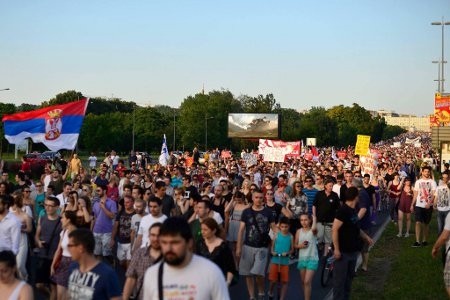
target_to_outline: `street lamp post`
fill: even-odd
[[[444,26],[446,25],[450,25],[450,22],[444,22],[444,21],[443,17],[441,22],[432,22],[431,25],[437,25],[442,26],[441,43],[442,44],[441,51],[442,51],[440,63],[441,63],[441,74],[440,78],[441,82],[440,87],[440,91],[438,92],[443,93],[444,91]]]
[[[136,104],[134,104],[133,107],[133,114],[132,119],[133,117],[132,132],[132,149],[134,153],[135,149],[135,118]]]
[[[438,87],[437,92],[441,93],[441,63],[440,65],[441,61],[439,60],[435,61],[431,61],[433,62],[431,63],[438,64],[438,79],[433,81],[437,81],[438,83]]]
[[[176,146],[176,115],[175,110],[174,108],[173,115],[173,136],[174,134],[173,139],[173,151],[175,154]]]
[[[208,130],[207,128],[208,120],[213,119],[215,118],[213,117],[207,117],[207,115],[205,115],[205,152],[207,152],[207,144]]]
[[[441,84],[439,86],[441,95],[444,91],[444,80],[445,82],[444,75],[444,60],[445,62],[444,55],[444,26],[446,25],[450,25],[450,22],[444,22],[444,18],[442,16],[442,21],[440,22],[432,22],[431,25],[436,25],[441,26],[441,56],[440,61],[441,69],[440,67],[441,75],[439,79]],[[440,161],[441,161],[439,170],[441,170],[442,162],[442,147],[440,142],[439,133],[439,127],[442,125],[440,124],[439,123],[437,131],[438,129],[438,150]]]

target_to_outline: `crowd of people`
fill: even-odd
[[[52,299],[159,299],[161,295],[178,299],[229,299],[228,288],[243,279],[247,284],[249,299],[273,299],[279,274],[281,282],[281,300],[285,297],[289,280],[289,264],[296,260],[305,300],[311,298],[313,277],[331,248],[335,256],[334,299],[348,299],[358,254],[362,255],[361,272],[368,272],[369,247],[373,242],[371,228],[377,221],[379,210],[388,209],[392,221],[398,224],[398,237],[409,237],[411,216],[415,216],[415,247],[427,246],[429,225],[433,208],[438,209],[440,231],[450,228],[445,219],[450,208],[448,188],[448,163],[437,186],[432,171],[440,167],[438,157],[432,152],[429,133],[407,133],[391,141],[371,145],[377,154],[369,172],[351,147],[339,150],[346,155],[337,158],[331,148],[318,149],[319,155],[309,160],[302,156],[290,158],[282,163],[265,162],[260,155],[255,164],[249,165],[239,155],[223,157],[218,149],[207,152],[202,161],[196,149],[193,156],[171,154],[167,165],[151,164],[132,151],[126,161],[112,150],[97,167],[97,158],[92,153],[85,165],[75,153],[65,164],[59,157],[47,164],[41,177],[33,178],[20,170],[12,181],[7,170],[3,170],[0,191],[0,289],[15,299],[29,299],[31,288],[27,281]],[[116,268],[121,268],[127,277],[123,286],[119,284]],[[405,140],[420,137],[420,144],[405,144]],[[37,262],[33,271],[29,264],[33,259]],[[266,276],[271,283],[266,292],[265,283]],[[3,268],[9,272],[9,278],[3,276]],[[393,142],[401,142],[401,147],[394,147]]]

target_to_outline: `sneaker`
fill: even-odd
[[[409,233],[405,233],[404,237],[406,238],[409,237]]]
[[[423,242],[422,242],[421,246],[426,246],[429,244],[425,241]]]
[[[263,294],[259,294],[261,295],[258,295],[257,299],[260,300],[265,300],[265,295]]]
[[[422,246],[421,245],[419,242],[415,242],[412,246],[413,248],[417,248]]]
[[[399,232],[396,236],[400,238],[401,236],[402,238],[402,234],[400,233]]]
[[[273,295],[269,294],[268,293],[268,298],[269,300],[273,300],[274,299],[274,295],[272,294]]]

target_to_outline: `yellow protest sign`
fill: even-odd
[[[366,135],[357,135],[357,140],[355,148],[355,154],[360,155],[367,155],[369,150],[370,140],[371,137]]]

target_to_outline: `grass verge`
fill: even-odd
[[[353,280],[351,299],[431,299],[447,299],[442,273],[443,269],[442,264],[440,259],[432,259],[431,254],[432,247],[437,238],[437,227],[436,214],[434,211],[430,229],[429,245],[424,247],[416,248],[411,247],[415,240],[414,232],[407,238],[403,237],[399,238],[395,236],[399,231],[393,223],[389,223],[382,235],[370,252],[369,269],[367,273],[358,272],[357,277]]]

